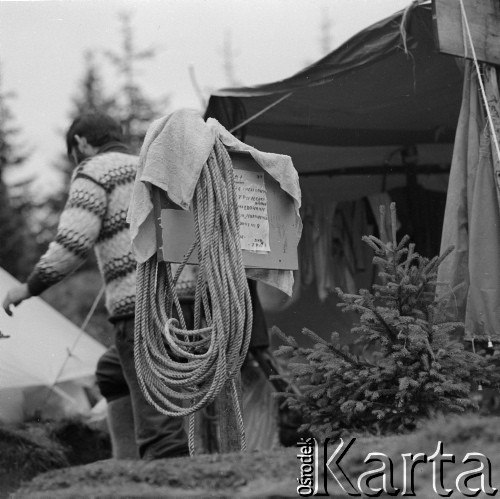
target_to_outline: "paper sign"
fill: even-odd
[[[245,170],[236,170],[234,174],[235,188],[240,218],[240,230],[241,250],[270,252],[269,235],[269,223],[268,216],[267,195],[264,177],[264,172],[257,172]]]
[[[298,258],[297,247],[300,237],[301,222],[296,213],[293,199],[282,189],[277,181],[260,167],[250,154],[230,152],[238,191],[237,197],[242,197],[238,203],[240,214],[240,224],[245,224],[244,230],[250,234],[250,238],[243,233],[243,237],[251,249],[242,249],[243,264],[247,268],[276,269],[281,270],[296,270],[298,266]],[[153,186],[153,203],[155,211],[158,249],[160,261],[181,263],[195,240],[195,232],[193,212],[183,210],[171,202],[163,191]],[[195,249],[188,260],[189,264],[198,264],[198,253]],[[255,198],[258,209],[245,209],[252,197]],[[262,235],[257,236],[253,229],[262,230]],[[258,229],[250,224],[259,224]],[[251,216],[246,216],[246,211]]]

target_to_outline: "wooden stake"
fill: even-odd
[[[223,389],[217,398],[215,404],[217,409],[219,428],[219,452],[224,453],[237,452],[241,451],[240,435],[240,431],[236,414],[234,408],[233,402],[231,381],[227,381]],[[242,392],[241,387],[241,374],[237,375],[236,382],[240,411],[242,410],[241,401]]]
[[[462,0],[470,27],[477,58],[480,61],[496,65],[500,65],[500,45],[499,41],[500,25],[500,2],[496,0]],[[445,53],[461,57],[473,58],[469,42],[464,31],[460,0],[433,0],[433,13],[434,27],[439,50]]]

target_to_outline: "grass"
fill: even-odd
[[[42,474],[18,490],[14,497],[20,499],[52,498],[159,497],[166,498],[189,497],[195,498],[208,497],[246,498],[297,497],[297,479],[300,473],[300,463],[297,457],[298,447],[289,447],[272,451],[217,455],[202,455],[193,457],[148,462],[140,461],[103,461]],[[443,483],[457,495],[455,483],[459,473],[474,468],[477,464],[463,464],[462,460],[468,452],[480,452],[491,460],[493,486],[500,488],[500,417],[468,414],[462,416],[438,417],[421,423],[417,430],[408,434],[383,437],[356,435],[356,441],[342,460],[342,467],[354,482],[362,472],[381,466],[379,462],[370,465],[364,462],[369,452],[385,453],[394,463],[393,475],[395,486],[402,488],[404,475],[402,454],[423,452],[430,456],[435,452],[439,441],[443,442],[444,452],[456,455],[455,463],[444,463]],[[433,468],[431,462],[418,467],[415,477],[415,496],[428,499],[439,497],[433,490]],[[332,477],[327,476],[328,491],[332,497],[349,497],[340,493]],[[339,442],[333,442],[328,451],[330,456]],[[323,484],[323,468],[321,464],[319,478]],[[477,486],[477,480],[471,480],[469,487]],[[376,486],[376,479],[371,486]]]
[[[109,458],[111,454],[110,444],[108,435],[99,430],[94,430],[79,419],[66,419],[59,421],[51,421],[24,423],[19,425],[8,425],[0,426],[0,498],[6,497],[24,482],[29,480],[41,473],[51,470],[65,468],[75,465],[84,464],[101,459]]]

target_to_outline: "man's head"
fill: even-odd
[[[74,160],[77,164],[86,158],[95,155],[101,147],[111,142],[122,141],[123,137],[120,124],[110,116],[96,111],[83,114],[76,118],[68,129],[66,136],[67,153],[70,158]]]

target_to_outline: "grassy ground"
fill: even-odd
[[[197,498],[206,497],[229,498],[260,498],[297,497],[297,479],[300,473],[300,462],[297,458],[297,448],[291,447],[273,451],[219,455],[208,455],[150,462],[108,460],[43,473],[17,490],[13,497],[17,499],[54,498],[122,498],[126,497]],[[455,480],[460,472],[478,467],[478,463],[461,464],[464,457],[468,452],[479,452],[490,458],[492,473],[492,485],[500,489],[500,419],[496,417],[483,417],[475,415],[456,417],[438,418],[423,424],[419,430],[407,435],[387,437],[377,437],[359,436],[342,460],[341,466],[353,482],[365,471],[380,467],[380,462],[366,464],[364,460],[369,452],[381,452],[391,458],[394,464],[393,474],[395,487],[402,487],[404,472],[401,454],[423,452],[429,456],[435,453],[439,441],[443,442],[444,453],[456,455],[455,463],[444,463],[443,485],[455,491],[452,496],[462,496],[456,489]],[[416,497],[426,499],[440,497],[433,489],[433,466],[429,463],[416,467],[415,482]],[[337,488],[334,479],[329,475],[327,482],[329,495],[336,497],[348,497]],[[319,481],[323,484],[323,469],[319,469]],[[474,487],[478,479],[470,481],[469,487]],[[369,485],[376,487],[377,480]],[[332,442],[336,447],[339,442]]]
[[[111,449],[108,435],[101,430],[93,429],[79,420],[70,419],[57,422],[39,422],[27,423],[20,425],[0,426],[0,498],[5,498],[20,486],[22,482],[31,480],[35,476],[48,470],[59,469],[92,462],[101,459],[109,458],[111,454]]]

